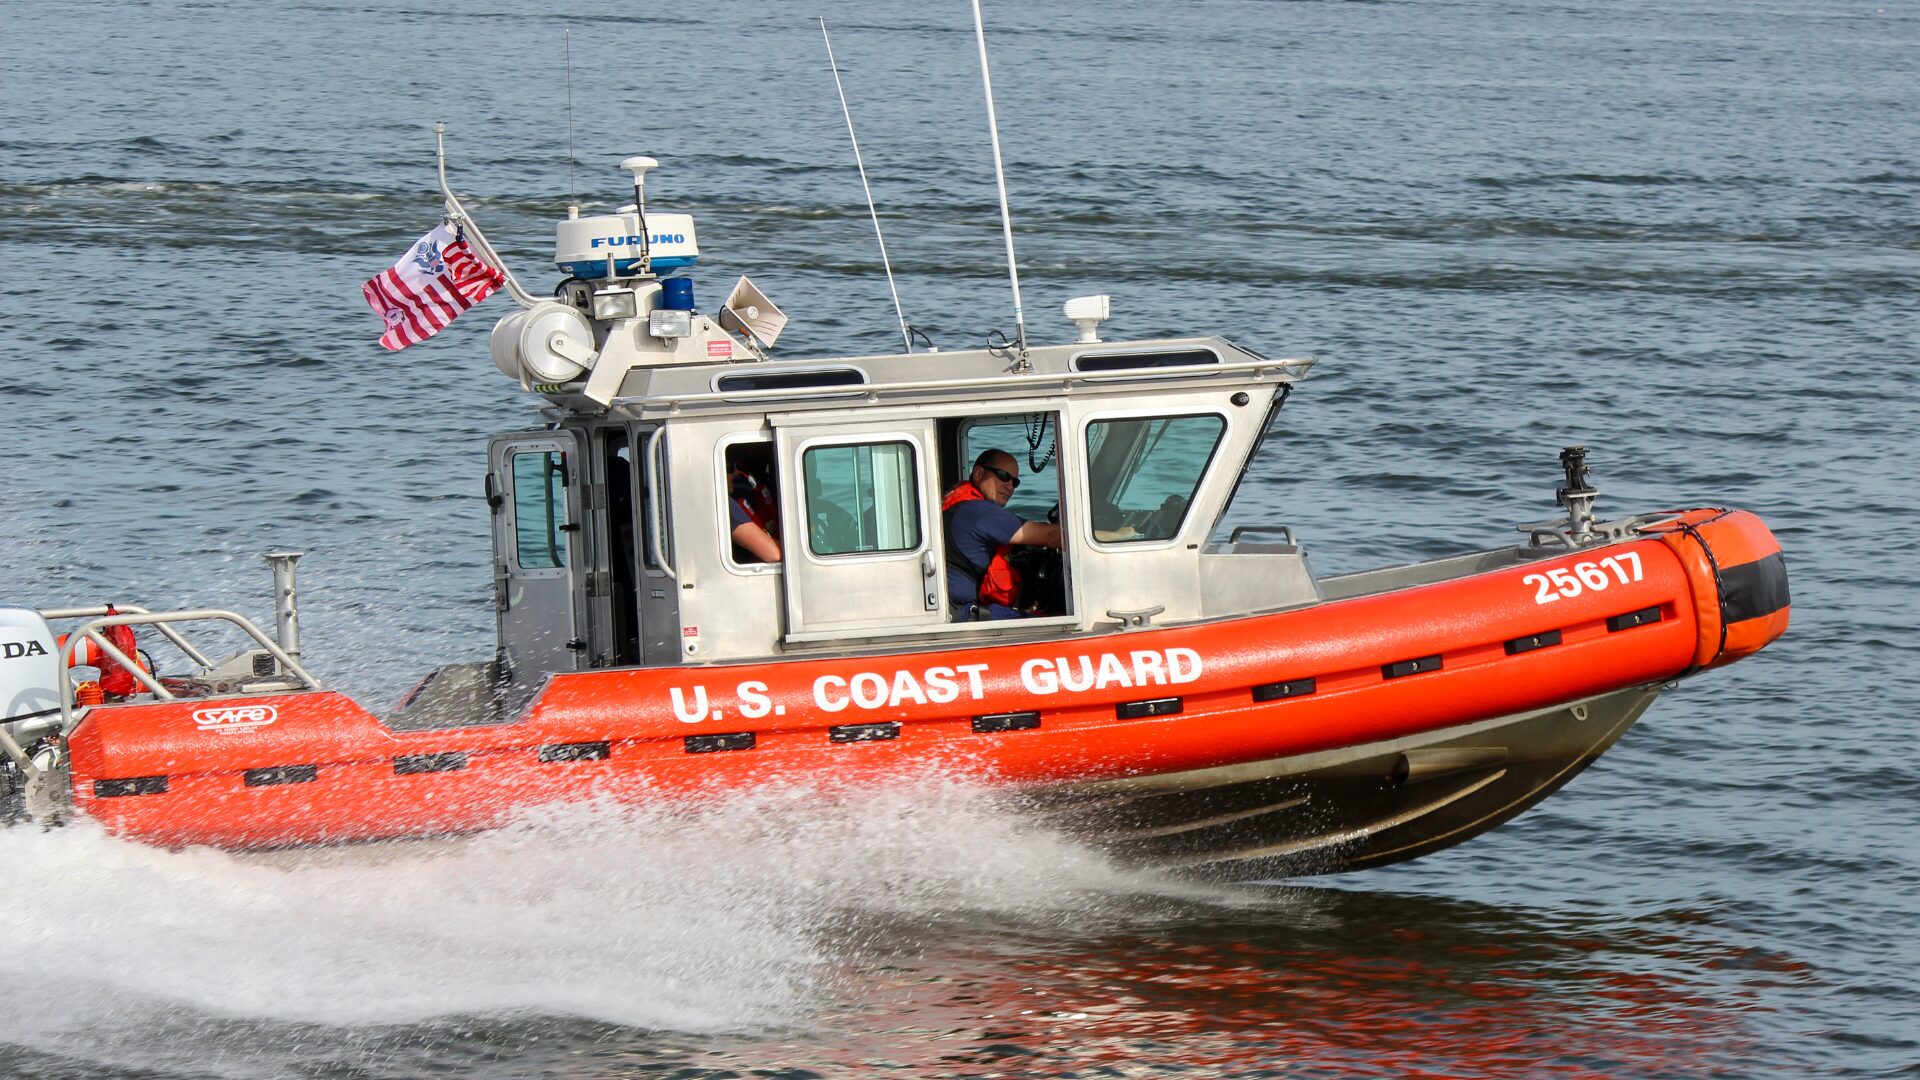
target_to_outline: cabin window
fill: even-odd
[[[1139,353],[1093,354],[1076,357],[1072,363],[1075,370],[1086,372],[1099,372],[1219,364],[1221,358],[1211,350],[1197,349],[1170,353]]]
[[[565,567],[567,510],[566,502],[567,470],[566,455],[558,451],[513,453],[511,462],[516,536],[516,558],[521,569],[559,569]]]
[[[717,390],[724,393],[735,392],[792,389],[801,390],[822,387],[865,384],[865,374],[853,368],[824,368],[793,371],[755,372],[747,374],[725,375],[716,378],[715,385]]]
[[[814,555],[828,556],[907,551],[920,547],[921,533],[918,469],[913,444],[903,441],[812,447],[802,454],[809,546]]]
[[[1006,504],[1009,510],[1026,520],[1048,520],[1059,499],[1057,460],[1057,414],[1050,412],[988,417],[967,421],[963,429],[961,453],[957,466],[959,481],[965,482],[980,454],[988,450],[1002,450],[1014,457],[1019,465],[1021,484]]]
[[[1164,417],[1148,417],[1095,421],[1087,427],[1087,454],[1093,526],[1102,543],[1165,541],[1177,535],[1184,523],[1193,496],[1224,433],[1225,419],[1215,414]]]
[[[722,504],[726,515],[724,547],[732,564],[743,566],[779,565],[777,560],[744,548],[733,539],[735,528],[743,519],[754,524],[777,546],[781,535],[781,518],[772,441],[758,440],[731,443],[723,449],[724,485]]]

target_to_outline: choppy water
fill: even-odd
[[[1208,891],[1115,867],[942,782],[833,803],[779,791],[718,809],[615,818],[589,808],[446,849],[255,859],[135,848],[84,829],[0,832],[0,1074],[53,1077],[768,1076],[1762,1076],[1910,1074],[1920,1066],[1920,827],[1913,443],[1920,334],[1920,12],[1886,0],[1680,4],[1201,2],[1169,5],[986,4],[1030,321],[1039,339],[1065,338],[1057,304],[1080,292],[1115,294],[1114,336],[1218,331],[1265,351],[1320,356],[1236,517],[1297,527],[1327,572],[1500,543],[1513,523],[1550,517],[1559,446],[1589,444],[1606,512],[1715,501],[1759,510],[1787,545],[1796,602],[1792,633],[1762,657],[1686,684],[1565,793],[1487,838],[1414,864],[1304,885]],[[950,348],[1012,326],[966,6],[741,3],[656,10],[616,3],[461,4],[13,1],[0,10],[0,596],[14,603],[221,604],[268,616],[263,550],[302,548],[307,653],[334,683],[384,704],[430,666],[490,651],[482,441],[533,417],[485,354],[494,301],[425,347],[386,356],[357,287],[436,219],[430,122],[448,122],[454,180],[523,277],[538,283],[567,185],[562,29],[572,29],[581,199],[618,201],[621,155],[655,153],[652,205],[698,214],[707,302],[747,271],[795,318],[781,347],[792,356],[887,349],[894,327],[813,14],[832,24],[910,318]]]

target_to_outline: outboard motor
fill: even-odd
[[[0,607],[0,722],[10,726],[16,722],[59,713],[61,707],[63,667],[53,636],[44,618],[34,608]]]
[[[48,733],[59,729],[62,700],[63,663],[51,631],[39,612],[30,608],[0,607],[0,821],[25,813],[40,816],[50,808],[63,758],[57,739],[47,739]]]

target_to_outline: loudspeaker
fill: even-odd
[[[718,322],[722,329],[736,333],[743,333],[763,347],[771,347],[788,321],[788,317],[743,275],[719,310]]]

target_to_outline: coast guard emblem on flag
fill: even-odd
[[[423,273],[432,276],[437,276],[444,272],[444,261],[441,254],[439,243],[430,241],[431,233],[428,237],[423,237],[414,247],[414,263]]]
[[[504,283],[504,274],[474,255],[461,235],[444,223],[419,239],[394,266],[364,283],[362,292],[370,308],[381,317],[386,328],[379,341],[386,349],[397,350],[430,338],[463,312],[484,300]]]

